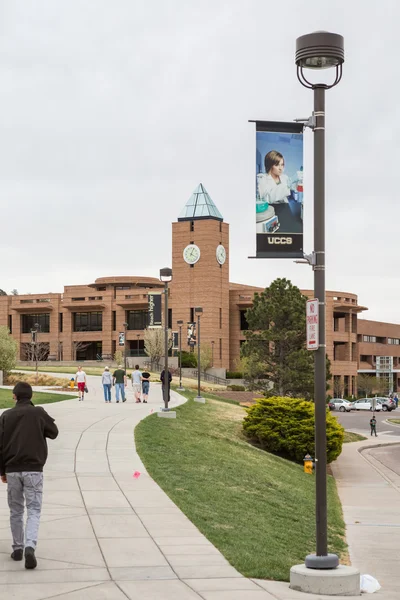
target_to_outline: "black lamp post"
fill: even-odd
[[[195,396],[195,401],[204,403],[205,399],[201,395],[200,391],[201,371],[201,350],[200,343],[201,345],[200,326],[200,320],[203,310],[201,307],[195,307],[195,315],[197,315],[197,336],[196,334],[197,341],[198,359],[197,357],[198,385],[198,393],[196,397]]]
[[[302,85],[314,91],[314,107],[312,123],[314,134],[314,250],[312,263],[314,272],[314,296],[319,302],[319,347],[315,352],[315,369],[314,392],[315,415],[316,509],[316,553],[306,557],[305,563],[308,568],[319,569],[332,569],[338,567],[339,561],[335,554],[328,554],[327,543],[327,493],[326,422],[326,358],[325,307],[325,91],[338,84],[342,76],[342,65],[344,61],[344,41],[342,35],[321,31],[298,37],[296,44],[296,54],[297,76]],[[318,70],[331,68],[335,68],[335,78],[332,84],[312,83],[305,77],[303,70],[308,69]]]
[[[169,382],[168,359],[168,285],[170,281],[172,281],[172,268],[161,268],[160,271],[160,279],[164,284],[164,293],[165,297],[164,312],[164,407],[163,411],[169,411],[168,403],[169,399]]]
[[[184,389],[182,386],[182,332],[183,320],[179,320],[178,319],[177,324],[179,328],[179,386],[177,389],[180,391],[184,391]]]
[[[139,358],[139,342],[140,334],[137,334],[137,355]]]
[[[123,323],[124,331],[124,365],[125,375],[127,375],[127,333],[128,323],[126,322]]]

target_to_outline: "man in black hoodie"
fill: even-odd
[[[16,561],[21,561],[25,550],[25,567],[32,570],[38,565],[35,555],[41,511],[43,484],[43,468],[47,459],[47,445],[46,438],[55,439],[59,433],[54,421],[43,408],[34,406],[32,402],[32,388],[28,383],[18,382],[13,390],[13,396],[16,406],[4,412],[0,418],[0,473],[1,481],[8,484],[8,502],[10,510],[10,522],[13,539],[13,551],[10,557]],[[24,537],[24,499],[27,507],[27,517],[26,528]]]

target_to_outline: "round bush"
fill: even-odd
[[[187,351],[182,351],[182,368],[196,368],[197,366],[197,358],[195,353],[185,352]]]
[[[256,403],[247,409],[247,415],[244,420],[243,425],[244,433],[251,441],[267,451],[297,462],[302,463],[304,456],[308,453],[315,458],[314,421],[314,403],[302,399],[282,397],[259,398]],[[334,416],[327,412],[327,459],[328,463],[336,460],[341,453],[344,435],[344,428],[339,424]]]
[[[239,392],[245,391],[245,386],[241,385],[232,384],[227,386],[227,389],[233,391],[241,391]]]

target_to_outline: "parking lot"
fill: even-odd
[[[337,411],[331,411],[331,414],[335,416],[345,429],[369,435],[370,431],[369,422],[372,416],[372,412],[365,410],[363,411],[353,411],[344,413]],[[379,411],[375,412],[377,423],[377,434],[394,435],[400,435],[400,426],[391,425],[385,422],[387,419],[394,418],[400,419],[400,407],[390,412],[383,412]]]

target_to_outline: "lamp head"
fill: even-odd
[[[160,280],[163,282],[170,282],[172,279],[172,269],[170,268],[164,268],[160,269]]]
[[[298,67],[318,70],[341,66],[344,62],[344,39],[341,35],[324,31],[319,31],[304,35],[296,39],[296,54],[295,61]]]
[[[177,323],[178,326],[182,326],[184,322],[182,321],[184,320],[178,320]]]
[[[202,307],[195,307],[195,314],[199,315],[200,317],[201,315],[203,312],[203,311]]]

